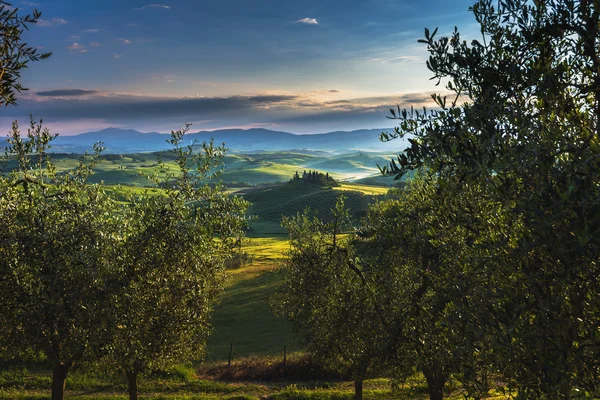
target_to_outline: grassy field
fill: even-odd
[[[226,287],[220,303],[215,310],[212,321],[214,327],[213,334],[208,342],[207,361],[223,361],[228,359],[231,344],[233,346],[234,358],[251,356],[271,356],[282,353],[285,345],[290,352],[300,350],[293,334],[285,319],[276,317],[272,312],[269,303],[279,284],[276,269],[283,262],[284,252],[290,247],[286,236],[265,238],[248,238],[243,248],[250,258],[250,264],[242,268],[230,271],[230,281]]]
[[[353,383],[346,381],[329,381],[295,382],[284,380],[265,382],[258,381],[252,382],[218,381],[203,378],[191,367],[180,367],[170,374],[159,376],[141,376],[139,380],[139,393],[141,398],[157,400],[209,400],[218,399],[241,400],[353,400]],[[94,375],[75,372],[68,377],[66,399],[107,400],[127,400],[125,379],[108,375]],[[21,371],[5,372],[0,375],[0,398],[5,399],[36,400],[49,399],[49,389],[50,377],[42,374],[25,373]],[[424,378],[417,375],[405,383],[392,390],[389,379],[383,378],[365,380],[364,385],[364,398],[368,400],[423,400],[428,399]],[[450,382],[446,395],[448,400],[465,400],[456,382]],[[492,400],[507,399],[506,395],[491,393],[487,399]]]

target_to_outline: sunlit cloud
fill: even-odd
[[[123,38],[118,38],[115,40],[122,42],[120,43],[129,44],[134,43],[131,40]]]
[[[318,25],[318,21],[314,18],[304,18],[297,21],[295,22],[298,23],[299,23],[311,25]]]
[[[41,27],[49,27],[59,25],[63,25],[68,23],[68,21],[64,19],[60,18],[53,18],[50,20],[40,19],[37,21],[37,25]]]
[[[77,42],[75,42],[66,48],[72,52],[84,53],[89,51],[86,47],[81,44]]]

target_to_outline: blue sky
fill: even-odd
[[[23,84],[31,90],[21,97],[19,107],[0,110],[0,128],[5,129],[13,119],[26,117],[30,112],[44,119],[52,129],[63,134],[73,134],[112,126],[162,132],[177,128],[185,122],[192,122],[195,130],[235,127],[261,127],[298,133],[311,133],[339,130],[393,127],[393,122],[386,119],[387,109],[394,106],[420,105],[427,101],[429,92],[444,90],[433,85],[425,65],[426,49],[416,41],[423,36],[423,29],[439,27],[441,33],[449,33],[455,25],[466,34],[478,31],[468,7],[474,1],[310,0],[227,0],[215,1],[193,0],[50,0],[16,1],[12,5],[26,11],[36,8],[43,12],[42,20],[24,38],[32,45],[54,53],[49,60],[31,64],[23,76]]]

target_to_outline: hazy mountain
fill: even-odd
[[[360,130],[348,132],[341,131],[309,135],[297,135],[286,132],[274,131],[263,129],[228,129],[213,131],[202,131],[186,135],[186,144],[191,143],[195,140],[199,142],[207,141],[214,137],[216,145],[224,142],[231,151],[242,151],[247,152],[263,150],[278,151],[296,149],[316,150],[339,153],[355,150],[378,151],[399,151],[405,148],[403,141],[398,140],[388,143],[383,143],[377,138],[382,129]],[[103,142],[107,153],[125,153],[157,151],[171,148],[166,141],[171,136],[155,132],[143,133],[133,130],[126,130],[114,128],[110,128],[95,132],[89,132],[71,136],[59,136],[53,143],[52,152],[82,153],[91,150],[94,143],[99,141]]]

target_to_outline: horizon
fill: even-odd
[[[303,136],[324,135],[334,133],[350,133],[358,131],[369,130],[376,131],[381,130],[382,132],[386,130],[386,128],[370,128],[347,130],[337,130],[324,132],[308,133],[297,133],[281,130],[275,130],[261,127],[239,128],[221,128],[201,130],[195,130],[192,125],[187,134],[207,133],[212,132],[237,130],[241,131],[262,130],[277,133],[282,133],[299,136]],[[100,133],[109,130],[132,131],[143,134],[154,134],[169,135],[171,132],[144,131],[131,128],[120,128],[112,126],[100,129],[76,133],[68,135],[58,135],[61,136],[74,136],[91,133]]]
[[[459,0],[451,3],[434,0],[419,2],[383,0],[353,1],[330,0],[326,2],[309,0],[300,4],[259,0],[250,5],[239,0],[232,0],[217,4],[184,0],[163,1],[159,4],[146,1],[89,0],[82,2],[67,0],[19,0],[12,3],[23,12],[42,11],[42,18],[23,35],[28,44],[54,54],[47,60],[33,63],[23,72],[22,83],[30,90],[21,94],[18,107],[5,108],[0,116],[0,128],[7,133],[13,119],[27,124],[29,114],[42,118],[51,130],[64,136],[110,128],[166,133],[188,122],[201,131],[260,128],[305,134],[366,129],[392,129],[398,123],[387,118],[390,109],[428,106],[432,104],[430,94],[446,92],[443,85],[435,86],[426,67],[426,45],[417,43],[426,28],[439,28],[439,35],[449,35],[456,24],[466,39],[478,33],[468,8],[473,1]]]

